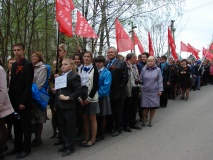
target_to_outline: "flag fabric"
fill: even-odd
[[[74,8],[74,4],[73,4],[72,0],[57,0],[56,3],[56,20],[59,24],[60,28],[59,27],[59,31],[63,33],[67,36],[71,37],[73,36],[72,29],[72,17],[71,12]]]
[[[148,31],[148,35],[149,49],[149,54],[150,56],[154,56],[154,51],[151,38],[150,33]]]
[[[213,41],[209,48],[210,51],[213,51]]]
[[[92,27],[91,27],[87,21],[79,11],[77,11],[77,21],[76,23],[75,34],[82,37],[89,38],[98,38],[97,34],[95,32]]]
[[[188,46],[184,43],[181,41],[181,51],[185,52],[189,52]]]
[[[133,30],[134,44],[134,45],[138,45],[139,50],[141,54],[144,53],[144,49],[140,41],[134,31]]]
[[[116,38],[117,48],[118,52],[122,52],[130,50],[133,50],[134,49],[134,45],[131,39],[124,29],[123,28],[119,21],[118,22],[118,18],[116,18],[116,22],[115,26],[116,30]]]
[[[206,50],[203,46],[203,52],[202,53],[204,57],[205,58],[211,60],[213,59],[213,53],[207,49]]]
[[[196,59],[200,59],[198,55],[198,53],[201,51],[197,49],[192,46],[188,43],[188,48],[190,53],[192,53],[195,57]]]
[[[176,53],[176,46],[173,38],[170,30],[168,26],[168,44],[169,44],[171,48],[171,52],[174,59],[174,60],[178,60],[178,57]]]

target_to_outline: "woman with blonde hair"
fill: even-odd
[[[147,65],[142,69],[141,73],[140,78],[143,84],[142,85],[142,91],[141,106],[143,109],[143,121],[142,126],[143,128],[146,124],[146,117],[149,110],[150,114],[148,127],[152,127],[152,122],[155,112],[155,110],[159,108],[160,104],[160,97],[162,93],[163,89],[163,83],[162,76],[160,68],[157,67],[155,58],[152,56],[150,56],[147,61]]]

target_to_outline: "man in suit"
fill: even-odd
[[[125,89],[126,86],[128,81],[128,71],[127,66],[125,62],[117,59],[117,49],[114,47],[109,47],[107,57],[109,60],[106,67],[108,68],[112,75],[112,79],[110,96],[111,102],[112,113],[112,117],[113,121],[112,121],[111,125],[115,123],[115,126],[112,135],[113,137],[118,136],[121,132],[123,128],[123,105]]]
[[[15,119],[14,126],[15,141],[13,150],[7,153],[7,155],[9,155],[19,153],[16,159],[20,159],[25,157],[30,154],[31,150],[31,116],[32,94],[32,85],[34,73],[33,68],[33,64],[28,61],[24,58],[24,52],[25,47],[22,43],[18,43],[13,45],[13,52],[16,59],[16,62],[12,63],[11,78],[9,89],[9,94],[12,105],[15,111],[16,112],[17,112],[19,116]]]

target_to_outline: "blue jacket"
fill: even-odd
[[[109,96],[112,79],[112,76],[110,71],[106,68],[105,67],[99,76],[99,91],[98,89],[99,98],[104,97],[105,97]]]

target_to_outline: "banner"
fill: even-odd
[[[141,54],[144,53],[144,49],[142,45],[134,31],[133,30],[134,43],[135,46],[137,44],[140,52]]]
[[[118,22],[118,18],[116,18],[116,25],[115,23],[116,31],[116,36],[117,48],[118,52],[122,52],[130,50],[133,50],[134,49],[134,45],[131,39],[124,29],[123,28],[119,21]]]
[[[178,60],[178,57],[176,51],[176,46],[173,38],[170,30],[168,26],[168,43],[170,46],[172,55],[174,59],[174,60]]]
[[[60,28],[59,31],[65,34],[66,36],[71,37],[73,36],[72,29],[72,17],[71,12],[74,8],[74,4],[73,4],[72,0],[57,0],[56,3],[56,20],[59,24]]]
[[[189,52],[188,46],[184,43],[181,41],[181,46],[180,44],[181,48],[181,51],[185,52]]]
[[[192,46],[188,43],[188,46],[189,52],[193,54],[197,60],[200,59],[198,55],[198,53],[201,51],[197,49]]]
[[[154,56],[154,51],[151,38],[150,33],[148,31],[148,35],[149,49],[149,54],[150,56]]]
[[[75,33],[76,35],[87,38],[98,38],[98,37],[91,26],[89,24],[87,21],[79,11],[77,11],[77,19]]]

